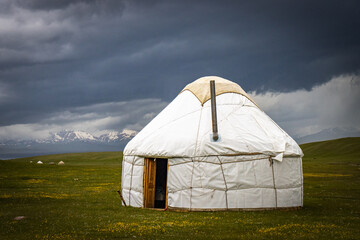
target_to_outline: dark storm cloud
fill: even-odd
[[[84,3],[88,2],[89,3],[95,3],[96,1],[75,0],[63,0],[59,1],[39,0],[30,0],[26,1],[20,0],[21,1],[16,1],[18,5],[19,4],[22,7],[34,10],[49,10],[60,9],[65,8],[72,4],[76,3],[80,3],[84,2]]]
[[[360,71],[360,19],[358,15],[359,4],[355,1],[204,1],[35,1],[4,1],[0,3],[0,41],[0,98],[1,126],[29,123],[35,124],[53,114],[65,112],[69,109],[111,102],[120,102],[150,98],[159,98],[169,102],[187,83],[205,75],[218,75],[239,83],[246,90],[286,92],[304,88],[310,90],[315,85],[329,81],[333,76]]]
[[[338,128],[353,129],[352,132],[359,132],[360,110],[358,106],[360,102],[360,75],[340,75],[323,84],[315,86],[309,91],[302,89],[291,92],[271,92],[261,93],[251,92],[249,93],[261,108],[287,132],[294,137],[299,137],[319,132],[325,129],[334,129]]]

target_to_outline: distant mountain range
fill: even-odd
[[[0,159],[6,159],[41,155],[52,154],[78,152],[89,152],[112,151],[119,151],[123,150],[125,146],[138,132],[125,129],[121,132],[113,131],[99,136],[95,136],[87,132],[75,130],[65,130],[55,133],[51,133],[49,138],[44,139],[26,140],[0,140]],[[352,128],[332,128],[323,130],[317,133],[297,138],[295,138],[298,144],[348,137],[360,137],[360,131]]]
[[[55,133],[51,133],[49,138],[44,139],[24,140],[6,140],[0,141],[0,159],[5,159],[23,157],[47,154],[67,153],[76,152],[114,151],[121,151],[125,146],[138,132],[125,129],[121,132],[113,131],[97,137],[87,132],[75,130],[65,130]]]
[[[70,143],[78,141],[83,142],[87,142],[110,143],[115,143],[123,141],[127,141],[133,138],[137,133],[138,132],[134,131],[125,129],[121,132],[113,131],[106,134],[100,135],[102,136],[97,137],[89,133],[83,131],[63,130],[57,133],[51,133],[51,135],[48,139],[42,140],[34,140],[38,142],[49,143]]]
[[[294,139],[298,142],[296,143],[300,144],[305,143],[322,141],[334,139],[349,137],[360,137],[360,130],[353,128],[343,128],[337,127],[339,128],[331,128],[323,130],[314,134],[307,135],[299,138]]]

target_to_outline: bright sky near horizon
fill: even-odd
[[[96,135],[113,130],[129,129],[139,131],[177,95],[185,85],[203,76],[216,75],[236,82],[251,95],[261,108],[292,136],[302,136],[315,133],[328,128],[343,127],[360,131],[360,30],[360,1],[181,1],[79,0],[0,0],[0,139],[19,139],[45,138],[52,132],[68,129],[83,130]]]

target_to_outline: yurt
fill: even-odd
[[[121,194],[123,201],[123,205],[137,207],[181,210],[192,211],[211,211],[291,208],[297,208],[303,205],[302,151],[295,141],[271,119],[239,85],[226,79],[214,76],[209,76],[200,78],[186,86],[168,106],[164,109],[125,146],[122,167],[122,179]]]

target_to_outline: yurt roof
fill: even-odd
[[[240,94],[244,96],[254,103],[256,105],[257,105],[253,99],[237,84],[233,82],[223,78],[215,76],[205,76],[207,77],[202,77],[191,83],[186,86],[180,93],[187,90],[193,93],[198,99],[201,103],[202,105],[211,98],[209,85],[211,80],[215,81],[216,88],[214,89],[216,90],[215,95],[217,96],[224,93],[236,93]]]
[[[124,150],[124,155],[133,156],[175,158],[203,157],[210,156],[228,156],[250,154],[265,154],[281,161],[283,156],[303,156],[302,151],[295,141],[270,118],[266,113],[261,110],[239,85],[228,80],[218,77],[203,77],[187,85],[171,103],[164,109],[129,142]],[[215,80],[218,132],[220,137],[218,141],[211,139],[212,129],[211,110],[209,96],[209,80]]]

